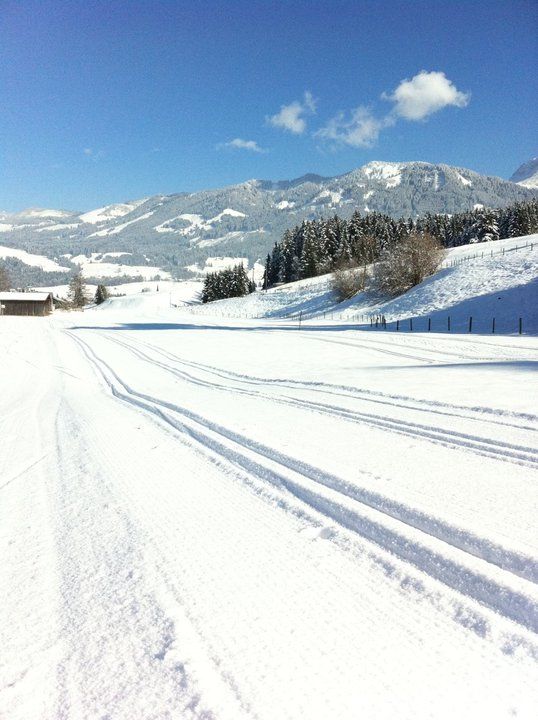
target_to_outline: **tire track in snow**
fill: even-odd
[[[224,462],[240,468],[277,488],[288,492],[311,508],[363,538],[372,542],[467,597],[484,605],[534,632],[538,632],[538,604],[535,584],[519,578],[512,571],[495,566],[430,534],[367,504],[365,500],[352,497],[354,489],[338,478],[220,426],[197,414],[166,401],[136,391],[128,386],[93,350],[89,345],[71,332],[67,331],[116,398],[152,415],[197,443],[203,451],[216,453]],[[536,563],[532,560],[531,576],[535,577]]]
[[[403,435],[430,441],[452,448],[468,450],[494,459],[534,468],[538,467],[538,452],[534,448],[450,430],[438,428],[387,416],[377,415],[294,397],[276,396],[256,391],[234,388],[229,386],[205,381],[153,359],[143,352],[115,338],[107,338],[111,341],[123,347],[143,360],[191,383],[212,389],[246,395],[343,419]]]

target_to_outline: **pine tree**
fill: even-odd
[[[107,300],[109,296],[108,291],[105,285],[99,284],[96,291],[95,296],[95,302],[97,305],[102,304],[106,300]]]
[[[68,297],[70,303],[73,308],[83,308],[86,303],[86,287],[81,273],[79,272],[72,277],[69,287]]]
[[[10,290],[11,286],[11,281],[7,272],[4,267],[0,266],[0,291],[6,291]]]
[[[301,278],[306,278],[315,277],[318,273],[316,238],[316,234],[310,222],[305,230],[303,248],[303,253],[300,262],[300,272]]]

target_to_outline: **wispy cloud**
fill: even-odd
[[[393,114],[406,120],[417,121],[422,120],[446,107],[453,106],[461,108],[467,106],[470,100],[470,94],[459,91],[443,72],[435,71],[430,72],[423,70],[412,78],[403,80],[391,94],[383,93],[382,98],[394,103]]]
[[[464,107],[470,102],[470,94],[459,91],[443,72],[434,71],[430,72],[424,70],[410,79],[402,80],[391,94],[383,93],[381,98],[394,104],[387,114],[377,117],[369,107],[360,106],[352,110],[347,114],[341,112],[329,120],[326,125],[314,133],[314,137],[340,145],[367,148],[373,147],[377,141],[382,130],[394,125],[398,120],[415,121],[425,120],[434,113],[449,106]]]
[[[87,147],[83,149],[83,153],[85,156],[94,160],[97,160],[105,156],[105,152],[103,150],[99,150],[97,151],[92,148]]]
[[[314,137],[340,144],[358,148],[369,148],[374,146],[382,129],[395,122],[388,117],[377,119],[368,107],[359,106],[347,115],[341,112],[334,117],[321,129],[314,133]]]
[[[317,103],[311,92],[305,91],[302,101],[295,101],[287,105],[283,105],[278,113],[272,116],[266,118],[267,122],[275,127],[280,128],[295,134],[302,134],[306,129],[306,121],[303,116],[316,113]]]
[[[265,153],[269,151],[259,146],[257,142],[253,140],[247,140],[240,138],[236,138],[226,143],[220,143],[217,145],[217,149],[228,148],[245,150],[257,153]]]

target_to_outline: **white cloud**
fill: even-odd
[[[337,143],[356,147],[371,148],[377,140],[381,130],[394,122],[390,117],[378,119],[374,116],[369,108],[362,105],[351,111],[349,118],[344,113],[340,113],[330,120],[327,125],[316,132],[313,136]]]
[[[314,136],[337,144],[360,148],[370,148],[374,146],[382,130],[393,125],[400,119],[411,121],[425,120],[434,113],[448,106],[464,107],[470,102],[470,94],[459,91],[443,72],[435,72],[422,71],[412,78],[401,81],[392,94],[382,93],[382,98],[394,103],[392,110],[383,117],[376,117],[368,107],[360,106],[351,111],[348,115],[342,112],[334,117],[322,128],[316,132]]]
[[[449,106],[464,107],[469,103],[470,94],[459,91],[443,72],[428,72],[423,70],[412,78],[403,80],[392,94],[383,93],[382,98],[395,103],[392,113],[396,116],[412,121],[421,120],[442,109]]]
[[[240,138],[236,138],[226,143],[220,143],[216,148],[225,148],[242,149],[258,153],[264,153],[268,151],[260,147],[256,141],[252,140],[245,140]]]
[[[303,99],[304,105],[312,114],[315,114],[317,107],[317,102],[310,91],[305,91]]]
[[[306,90],[302,101],[295,101],[287,105],[281,106],[280,112],[272,116],[266,118],[267,122],[275,127],[281,128],[295,134],[302,134],[306,129],[306,122],[303,115],[308,114],[315,114],[317,105],[316,101],[310,92]]]
[[[88,156],[91,156],[93,154],[93,150],[90,148],[84,148],[83,153]]]

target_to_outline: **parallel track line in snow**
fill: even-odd
[[[435,364],[437,361],[431,358],[426,358],[422,356],[418,356],[391,350],[384,348],[375,347],[373,343],[369,345],[362,342],[359,343],[350,341],[336,340],[319,336],[312,333],[300,332],[298,330],[298,334],[307,339],[315,341],[338,345],[353,347],[359,349],[365,349],[395,357],[399,357],[429,364]]]
[[[383,334],[387,331],[381,330],[374,340],[369,333],[358,330],[356,335],[346,337],[345,344],[360,346],[370,344],[388,348],[397,347],[412,351],[416,350],[444,357],[455,357],[461,360],[476,361],[488,361],[511,360],[513,356],[501,358],[489,356],[465,355],[442,349],[437,349],[427,346],[425,337],[423,343],[415,336],[408,336],[404,333],[389,332],[384,338]],[[436,341],[441,340],[451,341],[455,340],[460,343],[478,349],[483,353],[485,349],[492,347],[507,350],[514,350],[514,346],[479,342],[434,333],[430,333]],[[399,339],[412,339],[419,342],[396,342],[395,337]],[[298,332],[302,335],[311,337],[313,333]],[[318,338],[333,342],[343,342],[328,338]],[[535,348],[522,348],[536,353]],[[417,360],[422,359],[417,356]]]
[[[472,600],[477,601],[534,632],[538,632],[538,603],[533,598],[537,588],[526,580],[521,580],[511,571],[497,567],[429,533],[368,505],[365,501],[353,497],[352,490],[344,481],[207,420],[201,416],[171,403],[136,391],[128,386],[93,350],[89,345],[72,333],[68,333],[80,347],[83,353],[116,398],[154,416],[196,442],[207,452],[211,451],[221,457],[222,461],[238,467],[281,490],[286,490],[311,508],[363,538],[372,541],[386,551],[392,553]],[[533,560],[532,576],[537,568]]]
[[[454,431],[443,429],[403,420],[358,411],[308,400],[282,396],[276,396],[256,391],[234,388],[224,385],[208,382],[192,376],[185,372],[171,367],[150,357],[142,351],[116,339],[108,338],[113,342],[121,346],[141,359],[191,383],[217,390],[261,398],[273,402],[341,418],[353,422],[357,422],[399,434],[427,440],[454,448],[470,450],[494,459],[518,464],[530,467],[538,467],[538,451],[528,447]]]
[[[538,416],[527,413],[522,413],[487,407],[470,407],[386,393],[349,386],[326,383],[319,381],[313,382],[275,378],[264,378],[232,372],[213,366],[184,359],[150,343],[141,343],[130,337],[121,341],[107,333],[99,333],[112,341],[151,350],[174,362],[224,379],[247,384],[277,387],[288,389],[302,389],[339,397],[347,397],[373,403],[399,407],[419,412],[425,412],[483,422],[535,432],[538,430]],[[509,422],[508,419],[518,419],[522,422],[534,422],[536,425],[525,425]],[[507,420],[499,420],[500,416]]]

